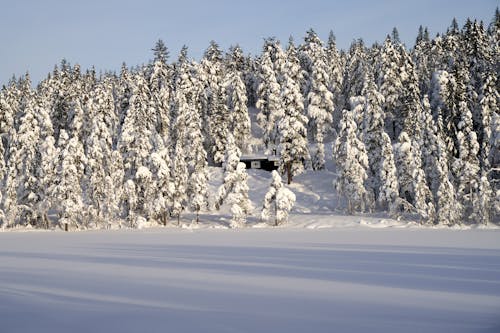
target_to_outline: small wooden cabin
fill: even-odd
[[[279,166],[279,157],[275,155],[242,155],[239,160],[246,165],[246,169],[260,169],[268,171],[277,170]]]

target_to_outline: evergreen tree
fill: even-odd
[[[250,132],[251,128],[251,123],[247,106],[247,100],[245,84],[241,78],[241,73],[235,69],[230,71],[227,86],[228,106],[231,116],[230,115],[231,122],[230,129],[233,134],[237,146],[244,152],[249,152],[249,141],[251,134]]]
[[[280,168],[281,172],[287,172],[289,185],[293,177],[303,172],[304,166],[310,159],[308,148],[307,135],[307,118],[304,114],[303,96],[300,92],[299,81],[293,78],[300,77],[300,69],[298,59],[296,55],[295,49],[292,44],[287,51],[287,61],[283,77],[283,86],[281,92],[284,114],[278,124],[280,161]]]
[[[281,117],[282,103],[280,96],[281,87],[278,83],[271,56],[271,46],[268,47],[266,42],[265,48],[260,60],[259,83],[257,91],[258,99],[256,103],[256,106],[260,111],[257,116],[257,121],[263,132],[262,136],[266,148],[270,148],[270,144],[276,144],[277,122]]]
[[[295,194],[284,186],[282,183],[281,177],[277,171],[273,169],[272,174],[272,181],[268,191],[265,196],[261,216],[261,220],[267,221],[274,216],[274,221],[276,227],[287,222],[289,213],[296,200]]]
[[[367,192],[365,187],[365,183],[368,177],[367,173],[368,167],[368,158],[364,144],[357,136],[357,127],[351,111],[344,110],[339,135],[334,144],[334,159],[337,165],[337,178],[335,182],[335,188],[338,194],[346,199],[347,203],[347,210],[350,214],[356,211],[364,211],[366,206],[372,205],[368,202]]]
[[[236,172],[236,169],[239,163],[241,155],[241,151],[235,144],[233,136],[229,135],[228,139],[228,143],[226,148],[225,157],[223,165],[224,183],[219,187],[216,199],[216,207],[218,210],[224,202],[230,192],[233,185],[230,181],[226,183],[226,177],[228,180],[235,179],[235,177],[230,175]]]
[[[334,105],[333,104],[333,95],[328,88],[330,81],[326,56],[322,43],[314,32],[310,30],[305,40],[308,46],[306,53],[309,58],[310,68],[307,99],[307,113],[310,119],[310,125],[311,133],[316,144],[316,149],[312,157],[312,165],[314,170],[319,170],[324,169],[325,160],[324,145],[324,138],[326,131],[332,126]]]
[[[326,51],[326,61],[328,69],[328,75],[330,80],[328,85],[329,91],[331,91],[333,96],[334,106],[338,107],[341,102],[341,98],[343,70],[343,65],[341,56],[337,48],[335,35],[330,30]],[[339,120],[340,114],[340,109],[336,109],[334,115],[334,120]]]
[[[171,102],[170,98],[172,89],[171,74],[171,69],[167,63],[168,57],[168,50],[163,41],[160,38],[153,49],[154,55],[154,59],[149,80],[152,108],[152,109],[156,111],[156,130],[160,135],[163,140],[168,139],[170,126],[170,106]]]
[[[461,101],[459,105],[459,111],[461,119],[458,125],[457,140],[458,158],[455,159],[452,166],[456,184],[458,198],[468,218],[474,220],[476,217],[474,213],[474,207],[477,207],[479,182],[480,182],[480,166],[478,157],[479,153],[479,145],[476,134],[473,129],[472,114],[468,108],[466,101]]]
[[[225,201],[231,205],[232,220],[230,225],[233,227],[240,227],[246,222],[246,216],[250,213],[253,208],[249,199],[248,193],[249,189],[248,184],[248,178],[244,163],[239,162],[240,158],[241,152],[235,143],[232,135],[229,135],[225,156],[224,167],[224,178],[223,183],[218,190],[216,200],[216,206],[218,210]]]
[[[59,206],[59,224],[66,230],[71,226],[81,227],[84,218],[82,212],[84,211],[83,194],[81,184],[83,178],[86,160],[82,144],[76,136],[70,138],[65,130],[61,130],[58,145],[60,150],[58,159],[59,163],[57,167],[57,175],[58,181],[55,187],[55,197],[57,198]]]
[[[201,108],[196,108],[197,103],[191,103],[189,111],[187,115],[187,133],[186,140],[188,168],[189,177],[187,187],[187,195],[191,209],[196,212],[197,217],[195,221],[199,222],[199,211],[208,207],[208,182],[207,159],[207,154],[203,145],[201,117]],[[192,100],[198,99],[196,91],[196,82],[192,89],[195,90],[191,92]]]
[[[229,112],[227,105],[227,98],[224,83],[225,76],[221,52],[217,43],[211,41],[210,45],[206,51],[201,62],[201,77],[205,87],[202,104],[203,108],[202,119],[204,124],[203,128],[206,128],[205,139],[206,139],[205,146],[210,160],[217,164],[221,163],[223,159],[230,121]]]
[[[86,138],[86,147],[87,165],[86,172],[88,173],[89,183],[88,195],[91,207],[91,216],[97,225],[101,225],[111,218],[113,209],[108,204],[109,189],[113,189],[114,185],[111,181],[110,174],[113,162],[111,159],[113,139],[112,126],[110,122],[109,115],[114,113],[114,101],[110,87],[104,83],[100,83],[96,87],[90,103],[90,109],[93,110],[93,114],[90,125],[90,133]]]

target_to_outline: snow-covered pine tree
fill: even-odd
[[[461,101],[458,106],[461,119],[457,127],[458,132],[456,133],[457,141],[458,158],[455,159],[452,165],[452,168],[456,185],[458,199],[464,210],[465,218],[474,221],[477,217],[477,211],[479,196],[478,192],[480,179],[480,166],[478,157],[479,153],[479,145],[476,133],[473,129],[472,114],[468,108],[466,101]]]
[[[224,180],[222,185],[218,189],[216,198],[215,203],[217,210],[222,205],[229,194],[232,186],[230,180],[235,177],[230,177],[236,170],[238,163],[240,163],[241,151],[235,144],[234,138],[231,134],[228,136],[228,140],[225,154],[225,158],[223,164],[223,168]],[[226,183],[226,178],[227,177],[229,182]]]
[[[376,69],[377,72],[376,77],[378,81],[377,83],[382,94],[385,98],[385,103],[383,104],[383,108],[386,118],[386,131],[394,142],[399,136],[399,134],[403,129],[399,122],[403,119],[399,119],[401,115],[402,104],[401,99],[403,86],[404,82],[403,81],[405,73],[402,73],[403,61],[401,57],[400,49],[388,35],[382,47],[380,58],[380,67]]]
[[[377,190],[378,196],[376,199],[379,206],[387,210],[391,216],[397,216],[400,204],[399,195],[399,183],[397,177],[397,171],[394,159],[394,156],[390,138],[387,133],[383,132],[380,139],[381,147],[380,153],[381,157],[379,162],[378,177],[379,181]]]
[[[151,198],[152,187],[152,175],[149,166],[150,154],[163,146],[162,138],[158,134],[156,130],[156,111],[152,109],[149,87],[142,71],[133,75],[132,85],[133,89],[127,112],[118,142],[118,149],[122,153],[124,166],[125,182],[132,179],[136,191],[135,212],[133,217],[128,220],[131,225],[140,225],[144,220],[151,218],[150,213],[147,208],[147,204]]]
[[[338,107],[341,110],[350,108],[350,98],[356,96],[361,96],[365,80],[366,73],[368,70],[367,52],[362,40],[357,40],[351,44],[343,74],[342,87],[342,92]],[[342,116],[340,113],[337,117],[341,120]],[[340,121],[339,122],[339,126],[337,130],[340,130]]]
[[[309,127],[311,136],[313,137],[316,144],[316,149],[312,156],[312,166],[314,170],[320,170],[325,168],[324,136],[332,126],[334,106],[333,95],[329,90],[330,79],[328,73],[329,69],[325,52],[321,39],[310,29],[305,39],[307,45],[305,53],[309,59],[310,68],[308,86],[308,92],[306,101],[307,107],[307,113],[310,119]]]
[[[231,207],[232,219],[230,224],[232,228],[241,227],[245,224],[247,216],[250,214],[253,208],[252,204],[249,198],[248,176],[246,171],[246,167],[244,163],[238,162],[235,172],[230,175],[226,175],[232,179],[224,179],[225,183],[232,183],[232,187],[229,194],[227,196],[227,202]]]
[[[168,57],[168,50],[163,41],[160,38],[153,49],[154,54],[154,58],[149,79],[150,89],[152,108],[156,110],[156,129],[163,140],[167,140],[169,138],[170,122],[170,110],[172,86],[171,69],[167,63]]]
[[[425,174],[421,167],[421,157],[418,144],[410,138],[406,132],[401,132],[398,142],[395,146],[395,151],[399,189],[399,196],[401,199],[401,206],[404,211],[417,213],[425,220],[431,215],[427,204],[432,200],[430,191],[426,183]]]
[[[82,179],[84,175],[84,171],[86,160],[82,144],[77,137],[69,137],[65,130],[61,130],[58,143],[59,151],[57,171],[57,175],[58,181],[55,187],[55,196],[58,200],[59,216],[59,225],[66,230],[71,226],[81,227],[84,217],[82,213],[84,211],[83,194],[81,184]]]
[[[193,95],[194,90],[190,75],[190,66],[186,58],[186,49],[182,49],[176,68],[175,79],[175,92],[173,98],[173,107],[175,116],[173,125],[172,138],[173,149],[172,154],[172,164],[171,177],[173,185],[172,201],[170,211],[171,216],[176,217],[178,225],[180,222],[180,215],[187,207],[187,191],[189,174],[187,157],[190,152],[188,152],[187,141],[188,120],[196,101],[196,95]]]
[[[194,67],[191,72],[193,83],[191,87],[187,93],[191,101],[187,115],[187,125],[186,148],[187,165],[189,176],[187,186],[187,193],[190,209],[196,212],[196,222],[199,222],[199,211],[208,208],[208,186],[207,153],[203,145],[201,114],[201,103],[196,103],[200,98],[200,88],[202,83],[197,80]]]
[[[263,208],[261,214],[261,219],[264,221],[269,221],[274,215],[274,223],[276,227],[287,222],[289,214],[296,200],[295,194],[284,186],[282,182],[281,177],[277,171],[273,170],[271,174],[272,176],[272,180],[269,188],[264,198]]]
[[[241,152],[235,143],[232,135],[228,136],[225,158],[223,165],[224,169],[224,177],[222,185],[219,187],[216,198],[216,207],[218,210],[225,201],[231,206],[232,219],[231,224],[232,227],[240,227],[246,222],[246,216],[250,213],[253,208],[248,195],[249,188],[247,182],[248,178],[244,163],[239,162],[240,158]]]
[[[355,117],[360,135],[365,146],[368,157],[369,165],[367,184],[374,197],[374,201],[378,201],[379,195],[378,191],[381,185],[380,174],[382,154],[380,150],[385,149],[386,153],[390,151],[387,147],[383,147],[385,143],[383,140],[384,128],[384,113],[382,109],[382,105],[384,101],[384,97],[379,93],[374,81],[373,74],[366,71],[363,88],[361,92],[363,97],[360,101],[360,105],[352,108],[355,113]]]
[[[273,46],[277,42],[270,40],[265,43],[263,52],[260,59],[259,76],[259,84],[257,90],[257,95],[258,99],[255,106],[260,110],[257,116],[257,123],[262,129],[263,133],[262,135],[264,143],[267,149],[271,148],[270,145],[276,145],[277,121],[281,118],[282,110],[282,104],[280,92],[281,88],[278,82],[272,58],[272,50],[280,45]]]
[[[110,221],[108,221],[108,225],[112,224],[117,223],[121,226],[121,215],[124,202],[124,195],[125,191],[124,186],[124,171],[122,155],[118,150],[114,150],[111,154],[111,162],[109,172],[109,179],[106,183],[111,184],[111,190],[107,194],[106,199],[107,201],[106,206],[108,207],[110,215]]]
[[[154,136],[155,130],[155,119],[151,110],[148,85],[142,74],[135,74],[133,80],[133,90],[129,105],[118,143],[118,149],[122,152],[125,171],[125,175],[127,179],[133,179],[140,166],[146,166],[150,154],[154,146],[151,140]]]
[[[307,118],[304,113],[304,109],[303,98],[300,89],[299,82],[296,78],[301,77],[301,70],[299,61],[296,54],[295,48],[292,43],[287,50],[287,60],[283,74],[283,84],[281,92],[281,98],[284,110],[284,113],[278,124],[280,161],[280,171],[287,174],[288,184],[292,182],[293,177],[303,172],[304,168],[304,164],[309,162],[310,158],[307,139]]]
[[[107,205],[109,201],[107,197],[111,195],[110,190],[114,190],[114,185],[111,181],[110,174],[111,169],[114,162],[111,158],[112,151],[113,137],[112,128],[113,124],[109,122],[110,115],[114,114],[114,101],[111,88],[105,81],[97,84],[89,102],[89,109],[91,109],[93,114],[89,125],[90,129],[89,134],[86,138],[86,147],[87,165],[86,172],[89,179],[88,198],[90,207],[90,216],[93,222],[97,225],[107,225],[107,221],[113,216],[112,208]]]
[[[346,199],[347,203],[347,211],[350,213],[357,211],[361,212],[371,205],[367,196],[367,192],[365,187],[365,183],[368,177],[367,173],[368,167],[368,158],[364,144],[357,136],[358,131],[353,116],[352,111],[344,110],[339,134],[334,144],[333,151],[334,157],[337,167],[337,177],[334,185],[338,194]]]
[[[251,124],[247,106],[247,98],[245,85],[241,77],[241,73],[235,68],[228,70],[227,94],[228,98],[228,107],[231,115],[230,118],[231,120],[230,129],[234,137],[236,144],[244,153],[249,152],[249,144]]]
[[[222,56],[218,45],[215,41],[211,41],[209,46],[206,51],[200,65],[200,78],[205,87],[202,97],[202,120],[205,131],[205,148],[208,154],[208,159],[218,165],[223,161],[227,135],[229,131],[230,117],[227,102],[226,90],[224,86],[224,79],[225,75]]]
[[[419,29],[418,34],[415,45],[412,51],[412,59],[415,65],[415,69],[419,80],[419,90],[422,96],[429,93],[430,85],[430,81],[432,76],[430,60],[431,56],[431,47],[432,47],[427,28],[420,26]]]
[[[337,108],[341,103],[341,99],[340,97],[342,88],[343,68],[342,58],[337,48],[336,43],[336,38],[333,32],[334,31],[330,31],[327,44],[326,53],[326,61],[328,69],[328,75],[330,80],[328,86],[329,90],[332,92],[334,104]],[[334,117],[334,121],[335,119],[339,120],[340,116],[339,114],[341,110],[335,110]]]

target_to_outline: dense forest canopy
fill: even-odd
[[[146,65],[130,68],[124,64],[120,73],[97,74],[94,68],[83,73],[79,67],[64,60],[34,89],[28,74],[18,79],[13,78],[0,92],[0,218],[2,227],[27,226],[53,228],[67,225],[80,228],[103,228],[112,225],[135,227],[146,221],[165,224],[171,219],[178,220],[184,211],[199,212],[224,203],[231,205],[234,226],[241,226],[253,207],[248,197],[249,186],[244,165],[239,162],[241,153],[277,151],[280,159],[279,171],[293,181],[293,177],[307,170],[325,169],[326,145],[332,145],[337,176],[330,190],[336,191],[348,213],[381,211],[395,217],[409,216],[427,224],[487,223],[498,220],[500,209],[500,126],[498,81],[500,52],[500,15],[497,9],[490,24],[469,20],[460,28],[454,19],[446,32],[431,38],[426,28],[420,27],[415,43],[410,49],[401,43],[395,28],[382,44],[367,46],[361,39],[353,42],[349,50],[338,50],[333,32],[325,43],[311,29],[297,45],[292,38],[286,45],[273,38],[266,39],[258,57],[247,56],[237,44],[224,53],[213,40],[199,62],[189,59],[186,46],[172,63],[164,41],[159,40],[153,49],[154,59]],[[263,218],[269,218],[269,207],[276,206],[276,223],[285,221],[295,199],[273,172],[271,187],[264,199]],[[210,202],[208,167],[223,165],[224,180],[215,196],[217,202]],[[250,114],[257,111],[256,121],[251,122]],[[252,138],[255,127],[261,137]]]

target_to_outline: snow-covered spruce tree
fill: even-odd
[[[367,52],[362,40],[358,40],[351,44],[343,74],[342,87],[342,91],[338,107],[341,110],[350,108],[350,98],[356,96],[361,96],[364,85],[366,73],[368,70]],[[338,116],[339,120],[343,117],[340,113]]]
[[[403,81],[405,73],[402,72],[403,64],[399,45],[395,45],[391,38],[387,36],[382,48],[380,56],[380,67],[375,69],[377,72],[376,77],[378,81],[377,83],[382,94],[385,98],[385,102],[383,105],[384,112],[386,117],[386,124],[387,132],[393,142],[399,137],[399,134],[403,129],[399,122],[403,119],[398,119],[401,115],[402,103],[401,99],[404,81]]]
[[[108,225],[112,224],[117,223],[121,226],[121,215],[124,202],[125,201],[124,196],[125,191],[124,186],[124,171],[122,155],[118,150],[114,150],[111,154],[111,162],[109,172],[107,183],[112,184],[110,189],[107,194],[106,199],[106,206],[108,207],[110,215],[110,221],[108,221]]]
[[[140,166],[146,166],[150,154],[154,146],[150,139],[154,137],[155,129],[155,120],[151,111],[148,85],[142,74],[135,74],[133,80],[133,90],[129,105],[118,143],[118,148],[122,154],[125,170],[125,175],[127,179],[133,178]]]
[[[134,218],[129,221],[132,226],[142,222],[144,218],[149,218],[149,212],[145,209],[144,205],[149,199],[141,196],[150,194],[151,189],[147,189],[152,183],[151,179],[147,175],[152,171],[147,172],[143,169],[138,174],[139,168],[148,168],[150,155],[157,148],[162,146],[161,138],[156,131],[156,121],[155,112],[151,110],[152,108],[149,89],[143,73],[136,73],[133,78],[133,91],[118,143],[118,149],[122,154],[124,167],[125,181],[132,180],[134,183],[137,198],[135,207],[137,210],[134,214]]]
[[[208,208],[208,186],[207,153],[203,145],[201,114],[201,110],[200,103],[196,103],[199,98],[201,82],[195,81],[188,94],[191,101],[189,111],[187,115],[187,128],[186,145],[187,149],[186,153],[188,170],[189,176],[187,186],[187,193],[190,209],[196,212],[196,222],[199,222],[199,211]],[[194,77],[195,73],[193,70],[192,74]]]
[[[369,161],[369,165],[367,185],[373,193],[376,202],[379,196],[378,190],[381,184],[379,173],[381,166],[381,162],[382,156],[381,151],[383,147],[384,122],[384,113],[382,109],[382,105],[384,101],[384,97],[379,93],[374,81],[373,74],[366,71],[365,76],[364,85],[361,93],[363,97],[356,107],[351,107],[354,113],[360,135],[365,146]],[[386,148],[386,152],[390,151]]]
[[[35,186],[31,187],[36,195],[36,199],[33,204],[37,217],[37,227],[46,228],[50,228],[50,222],[48,217],[48,213],[52,205],[53,198],[52,192],[56,179],[55,174],[57,167],[57,149],[55,148],[54,131],[50,116],[51,105],[51,95],[52,93],[49,80],[44,80],[38,87],[36,91],[35,114],[39,131],[38,140],[36,143],[36,168],[34,180],[36,180]]]
[[[114,130],[115,136],[113,142],[113,146],[118,146],[118,141],[121,136],[125,119],[127,115],[130,105],[130,101],[132,94],[133,89],[132,84],[132,80],[130,72],[125,63],[123,63],[121,68],[120,75],[117,79],[114,89],[115,101],[115,107],[117,119],[117,123]]]
[[[301,68],[292,43],[287,51],[287,60],[283,76],[283,84],[281,92],[281,97],[284,110],[284,113],[278,124],[280,161],[280,170],[282,173],[286,172],[288,185],[292,182],[293,177],[303,172],[304,166],[310,159],[308,148],[307,135],[307,118],[304,113],[303,97],[300,91],[299,80],[293,79],[301,76],[300,74]]]
[[[307,113],[310,119],[309,129],[316,145],[316,149],[312,156],[312,166],[314,170],[319,170],[324,169],[325,162],[324,143],[324,137],[327,131],[332,126],[334,105],[333,102],[333,95],[328,88],[330,81],[326,56],[322,43],[316,34],[310,29],[305,40],[308,45],[306,53],[309,58],[310,68],[308,87],[308,92],[306,101],[307,107]]]
[[[200,78],[203,83],[205,88],[202,96],[202,120],[203,124],[202,128],[205,129],[205,147],[208,154],[209,161],[219,164],[223,161],[227,135],[229,131],[230,117],[227,102],[226,90],[224,86],[224,79],[225,75],[222,56],[219,47],[216,42],[211,41],[209,46],[205,53],[200,65]]]
[[[272,174],[272,180],[269,189],[264,198],[263,208],[261,214],[261,219],[264,221],[269,221],[274,215],[274,221],[276,227],[287,222],[289,214],[296,200],[295,194],[284,186],[282,182],[281,177],[277,171],[273,169]]]
[[[340,97],[342,89],[343,67],[342,58],[337,48],[336,43],[336,38],[332,31],[330,31],[327,44],[326,51],[326,62],[328,70],[328,75],[330,80],[328,86],[333,95],[334,106],[338,107],[341,103],[341,99]],[[334,121],[335,119],[339,120],[340,116],[339,114],[341,110],[335,110],[334,117]]]
[[[434,223],[439,224],[453,225],[460,222],[462,215],[462,209],[458,201],[454,187],[449,178],[450,172],[448,167],[449,153],[444,141],[442,138],[442,132],[438,129],[442,126],[440,123],[442,118],[438,117],[438,124],[435,124],[430,115],[430,106],[424,96],[424,112],[425,118],[423,122],[423,143],[422,147],[423,157],[423,163],[428,181],[429,181],[434,200],[434,205],[436,212]]]
[[[381,147],[380,153],[381,157],[379,163],[378,175],[379,182],[377,191],[379,196],[376,198],[378,205],[384,209],[387,209],[391,216],[397,216],[400,204],[399,195],[399,183],[397,177],[397,171],[394,159],[393,149],[392,148],[390,138],[387,133],[383,132],[380,139]]]
[[[427,29],[420,26],[418,32],[416,42],[411,54],[415,67],[416,72],[419,79],[419,90],[422,96],[429,93],[430,86],[430,82],[432,75],[432,71],[430,67],[431,47],[431,42],[429,38],[429,34]]]
[[[397,167],[397,174],[399,186],[399,196],[401,200],[401,207],[404,211],[419,214],[423,220],[427,221],[433,214],[432,196],[431,192],[427,185],[426,180],[425,173],[422,168],[420,149],[418,143],[412,140],[406,132],[401,132],[398,141],[394,148],[395,152],[395,160]]]
[[[235,143],[231,134],[228,137],[225,159],[223,164],[224,170],[224,178],[223,183],[218,190],[216,200],[216,208],[219,209],[224,202],[226,202],[231,205],[232,220],[231,223],[231,227],[240,227],[246,222],[246,216],[250,213],[253,208],[248,195],[249,188],[247,182],[248,178],[244,163],[239,162],[240,158],[241,152]]]
[[[500,163],[500,159],[499,146],[494,147],[491,145],[495,143],[495,135],[498,135],[498,130],[493,134],[494,129],[493,118],[498,116],[498,112],[494,112],[498,109],[498,101],[500,97],[496,84],[497,80],[495,76],[491,73],[485,78],[485,82],[478,97],[480,102],[481,110],[480,110],[482,130],[478,134],[478,139],[480,146],[480,159],[481,167],[485,169],[488,173],[491,167]]]
[[[36,149],[40,134],[40,130],[38,121],[36,114],[38,107],[35,94],[30,91],[25,91],[21,101],[22,115],[19,122],[19,128],[13,144],[17,148],[11,156],[10,160],[16,164],[9,163],[9,168],[16,168],[17,172],[9,172],[7,182],[8,184],[12,183],[16,188],[16,202],[12,204],[17,205],[17,216],[14,217],[18,222],[25,225],[30,224],[36,226],[38,223],[38,215],[36,209],[36,204],[39,200],[38,193],[38,176],[37,172],[40,162],[40,156]],[[15,180],[9,177],[16,174]]]
[[[455,91],[456,83],[454,76],[446,71],[442,70],[434,72],[431,82],[431,88],[430,103],[435,123],[439,118],[440,120],[439,125],[441,133],[441,138],[447,150],[447,156],[450,158],[456,155],[454,135],[456,134],[455,119],[457,119],[454,104],[453,92]]]
[[[187,97],[193,88],[190,78],[189,71],[189,65],[186,58],[180,58],[176,70],[175,89],[173,107],[175,116],[174,120],[172,136],[173,151],[172,152],[172,163],[171,176],[173,187],[172,199],[170,210],[171,216],[176,217],[178,225],[180,222],[180,215],[186,209],[188,178],[187,152],[186,150],[188,119],[189,115],[192,110]],[[181,57],[183,56],[181,51]]]
[[[281,118],[282,108],[282,104],[280,92],[281,88],[278,82],[271,55],[272,46],[270,45],[270,41],[265,43],[263,52],[260,59],[259,78],[259,84],[257,90],[257,95],[258,99],[255,106],[260,110],[257,116],[257,123],[262,129],[263,133],[262,137],[266,148],[270,148],[270,145],[276,144],[277,124],[277,120]]]
[[[458,158],[455,159],[452,165],[453,172],[456,185],[458,199],[464,210],[465,218],[472,221],[477,219],[478,209],[480,173],[480,166],[478,157],[479,153],[479,145],[476,133],[473,129],[472,114],[468,108],[465,101],[459,102],[459,112],[461,119],[458,125],[456,137],[457,137]]]
[[[225,158],[223,164],[223,173],[225,177],[235,172],[241,156],[241,151],[236,145],[234,141],[234,137],[230,134],[228,138],[228,141],[225,154]],[[226,183],[225,178],[223,183],[218,189],[215,204],[218,210],[224,202],[228,195],[230,191],[232,184],[230,183]]]
[[[251,124],[247,106],[247,98],[245,85],[241,77],[241,73],[235,68],[229,70],[228,75],[227,89],[228,103],[228,107],[231,115],[230,119],[231,119],[230,129],[234,137],[236,144],[244,153],[249,152],[249,144]]]
[[[111,158],[113,140],[112,125],[109,121],[109,116],[114,113],[114,101],[110,85],[105,82],[101,82],[96,86],[89,102],[89,108],[93,114],[89,125],[90,129],[89,134],[86,138],[86,145],[87,166],[86,170],[89,181],[88,195],[91,221],[99,225],[103,225],[113,216],[112,208],[108,206],[109,201],[107,197],[111,195],[110,190],[114,189],[114,185],[110,176],[111,169],[114,162]]]
[[[57,167],[57,175],[58,181],[55,187],[55,196],[58,200],[59,220],[59,225],[66,230],[71,226],[81,227],[84,218],[82,212],[84,212],[81,182],[84,175],[84,171],[86,160],[82,144],[77,137],[69,137],[65,130],[61,130],[58,143],[59,151],[59,163]]]
[[[241,227],[246,223],[246,218],[251,212],[253,208],[252,204],[249,198],[248,176],[246,170],[245,164],[240,162],[237,165],[235,172],[229,176],[231,180],[225,178],[225,182],[230,182],[233,184],[230,192],[227,197],[227,202],[231,207],[232,218],[231,223],[231,227]]]
[[[171,69],[167,63],[168,57],[168,50],[163,41],[160,38],[153,49],[154,55],[154,60],[151,66],[151,71],[149,80],[152,108],[156,110],[156,129],[163,140],[167,139],[169,137],[170,123],[170,111],[172,84]]]
[[[365,186],[365,183],[368,177],[367,173],[368,167],[368,158],[364,144],[357,136],[358,130],[351,111],[344,110],[339,135],[335,141],[333,149],[334,159],[337,166],[337,177],[334,185],[338,194],[346,199],[347,203],[347,211],[351,213],[364,211],[367,206],[370,207],[369,200]]]
[[[135,221],[133,221],[133,225],[139,228],[146,222],[150,220],[153,216],[153,212],[149,208],[150,203],[154,201],[154,193],[155,189],[153,179],[153,175],[150,170],[149,166],[140,166],[137,170],[135,175],[133,179],[135,187],[136,195],[135,217]]]

